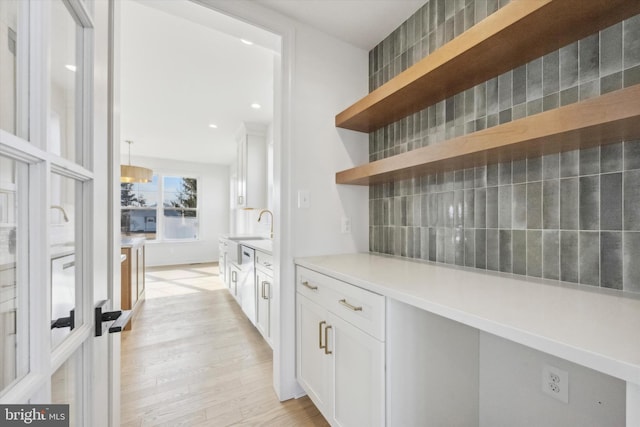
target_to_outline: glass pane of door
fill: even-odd
[[[50,42],[51,46],[50,63],[50,74],[51,78],[49,120],[48,151],[52,152],[72,161],[75,161],[80,158],[76,144],[76,137],[78,133],[76,127],[79,122],[77,110],[81,104],[78,100],[80,84],[81,66],[77,34],[80,30],[62,0],[53,0],[51,4]]]
[[[17,43],[18,31],[18,1],[14,0],[2,0],[0,3],[0,129],[4,130],[13,134],[17,134],[17,61],[18,47]]]
[[[28,166],[0,155],[0,396],[13,383],[28,373],[28,286],[26,273],[28,266],[21,264],[26,258],[18,255],[27,253],[27,222],[21,219],[28,208],[24,206],[28,186],[26,170]]]
[[[80,316],[76,308],[82,306],[76,303],[79,302],[76,277],[80,270],[76,264],[76,220],[78,193],[77,189],[80,184],[74,179],[56,174],[51,174],[51,192],[50,196],[51,204],[49,213],[50,217],[51,267],[51,322],[61,319],[69,318],[69,325],[63,324],[53,325],[51,330],[52,346],[57,346],[66,336],[70,335],[73,328],[78,326]]]
[[[69,404],[69,427],[80,425],[79,421],[82,419],[82,385],[83,372],[82,359],[82,346],[51,376],[51,403],[56,404]]]

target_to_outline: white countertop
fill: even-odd
[[[146,238],[142,237],[138,237],[122,236],[121,241],[121,248],[133,248],[144,245],[146,241]]]
[[[387,256],[363,253],[300,258],[295,260],[296,264],[470,326],[633,383],[640,384],[640,294],[631,294],[580,285],[575,285],[422,262]]]

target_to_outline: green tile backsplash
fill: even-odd
[[[370,186],[370,251],[451,264],[640,292],[640,190],[640,141],[621,141],[611,145],[437,174],[391,183]],[[640,14],[564,47],[371,133],[369,140],[369,158],[373,161],[593,97],[640,83]],[[505,0],[430,0],[416,13],[371,51],[369,57],[369,86],[373,90],[506,4]]]

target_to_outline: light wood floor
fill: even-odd
[[[219,279],[217,264],[200,264],[165,268],[147,268],[146,299],[134,321],[132,330],[122,334],[122,371],[121,384],[122,426],[217,426],[240,425],[287,426],[328,426],[326,422],[308,398],[279,402],[272,387],[272,352],[259,333],[249,322]]]

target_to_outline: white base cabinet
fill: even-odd
[[[276,313],[272,307],[272,303],[274,295],[273,266],[273,259],[272,255],[256,250],[255,269],[256,297],[257,301],[256,326],[259,331],[268,344],[273,348],[272,335],[272,329],[275,325],[275,321],[274,317]]]
[[[344,427],[375,426],[385,426],[385,298],[381,296],[298,266],[296,282],[297,344],[297,374],[300,384],[331,425]]]

